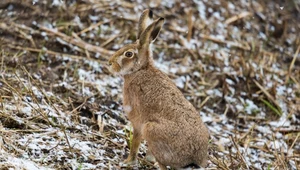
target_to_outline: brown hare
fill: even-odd
[[[110,72],[124,76],[123,99],[124,110],[127,114],[129,119],[133,126],[133,137],[129,156],[125,162],[130,163],[136,162],[137,155],[140,143],[144,139],[147,141],[148,149],[153,155],[160,168],[164,170],[169,166],[178,169],[192,166],[201,167],[205,167],[207,163],[209,133],[207,128],[201,119],[199,114],[189,101],[186,100],[184,96],[168,76],[154,66],[150,45],[154,42],[158,35],[164,22],[164,18],[160,18],[152,20],[153,14],[151,10],[144,10],[139,20],[137,40],[135,43],[127,45],[116,52],[110,59],[108,63]]]

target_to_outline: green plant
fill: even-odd
[[[279,116],[282,116],[282,112],[281,109],[279,109],[274,106],[269,102],[267,100],[261,99],[261,101],[275,113]]]

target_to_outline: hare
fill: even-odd
[[[129,156],[125,162],[130,163],[136,162],[139,145],[143,139],[147,141],[148,149],[153,155],[161,170],[166,170],[168,166],[178,169],[192,166],[201,167],[205,167],[207,163],[207,158],[209,134],[208,129],[202,121],[199,114],[193,106],[184,96],[168,76],[154,66],[150,45],[155,41],[161,29],[164,22],[164,18],[159,18],[153,21],[153,11],[146,9],[142,14],[139,20],[137,39],[135,43],[127,45],[117,51],[109,60],[108,65],[110,72],[121,75],[124,79],[123,96],[123,104],[124,110],[133,126],[133,137]]]

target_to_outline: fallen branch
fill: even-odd
[[[13,49],[28,51],[33,52],[40,53],[44,53],[53,55],[58,56],[67,57],[77,60],[83,60],[81,59],[88,60],[98,62],[103,64],[107,63],[105,61],[93,59],[94,58],[86,58],[79,56],[67,54],[57,52],[45,49],[38,49],[26,47],[22,47],[18,46],[9,45],[7,46]]]
[[[104,55],[103,57],[106,59],[107,59],[115,52],[113,51],[107,50],[101,47],[95,46],[87,43],[82,40],[78,39],[76,39],[73,37],[71,37],[56,30],[52,29],[50,29],[46,27],[39,25],[39,27],[40,29],[58,36],[62,39],[68,43],[75,45],[83,49],[97,53],[100,53]]]
[[[231,41],[223,40],[216,38],[212,36],[209,36],[204,34],[200,34],[200,37],[204,39],[212,41],[218,43],[222,44],[226,44],[228,46],[235,47],[243,50],[250,51],[251,49],[251,48],[248,44],[242,45],[242,43],[239,43]]]
[[[80,35],[87,32],[92,30],[101,25],[107,23],[111,22],[109,21],[105,22],[101,21],[95,24],[93,24],[90,26],[77,33],[77,35]]]
[[[212,36],[203,34],[199,34],[199,37],[203,39],[212,41],[216,43],[228,45],[229,47],[233,47],[248,51],[251,51],[252,50],[250,46],[246,43],[244,43],[244,45],[241,43],[225,40],[219,39]],[[184,33],[185,35],[186,31],[181,30],[176,27],[172,26],[169,26],[169,29],[180,33]]]

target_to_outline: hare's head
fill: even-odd
[[[151,10],[144,10],[139,20],[137,39],[135,43],[127,45],[117,51],[110,59],[108,63],[110,71],[121,75],[125,75],[133,73],[143,68],[152,63],[152,54],[150,48],[151,43],[154,42],[158,35],[164,22],[164,18],[160,18],[153,21],[153,14]]]

